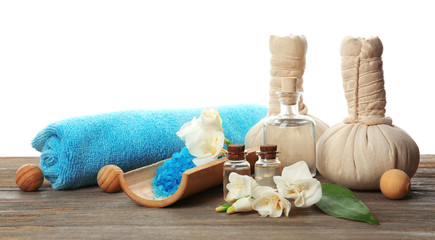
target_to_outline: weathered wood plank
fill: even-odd
[[[378,191],[364,192],[354,191],[355,195],[367,205],[380,224],[376,226],[364,223],[335,218],[325,214],[315,207],[301,209],[292,207],[290,217],[272,218],[261,218],[256,212],[229,215],[222,213],[215,213],[214,208],[223,202],[221,186],[200,193],[176,203],[168,207],[159,209],[142,207],[132,201],[122,192],[112,194],[104,193],[97,187],[91,187],[70,191],[54,191],[47,182],[38,192],[22,192],[15,185],[14,178],[16,170],[25,163],[39,163],[39,158],[0,158],[0,239],[83,239],[106,238],[130,239],[134,238],[167,239],[320,239],[433,239],[435,235],[435,155],[423,155],[421,164],[412,182],[412,192],[403,200],[388,200]],[[326,181],[320,177],[321,182]]]

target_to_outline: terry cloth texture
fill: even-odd
[[[32,142],[32,146],[41,153],[40,162],[45,178],[50,181],[53,188],[57,190],[66,189],[73,189],[96,184],[98,171],[105,165],[114,164],[126,171],[145,166],[170,157],[174,153],[179,151],[184,147],[184,143],[176,134],[182,125],[195,117],[199,117],[203,109],[198,108],[194,109],[148,110],[125,111],[73,118],[52,123],[36,135]],[[236,144],[243,144],[245,135],[251,127],[267,114],[267,107],[258,105],[232,105],[228,106],[215,107],[219,112],[222,119],[225,137]]]

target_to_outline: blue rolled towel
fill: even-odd
[[[170,157],[174,153],[179,151],[184,147],[184,143],[176,134],[182,125],[191,120],[194,116],[198,118],[202,112],[202,108],[194,109],[150,110],[123,111],[89,116],[78,117],[52,123],[36,135],[32,142],[32,146],[41,153],[40,162],[45,178],[50,181],[53,188],[57,190],[66,189],[73,189],[96,184],[98,171],[105,165],[114,164],[126,171],[145,166]],[[228,106],[214,107],[219,110],[222,121],[225,137],[236,144],[244,144],[244,138],[249,129],[267,114],[267,107],[258,105],[232,105]]]

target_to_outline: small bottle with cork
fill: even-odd
[[[281,175],[282,165],[278,158],[277,145],[260,145],[260,150],[255,153],[260,157],[255,164],[255,179],[260,186],[269,186],[276,189],[276,185],[272,177]]]
[[[251,176],[251,168],[249,163],[246,159],[245,145],[230,144],[228,146],[226,156],[228,160],[224,163],[223,170],[223,187],[224,197],[225,201],[228,193],[226,186],[229,182],[229,176],[231,172],[235,172],[241,175],[246,175]]]
[[[281,78],[282,91],[277,93],[281,104],[280,109],[280,114],[276,116],[272,116],[266,119],[264,123],[264,144],[276,144],[280,153],[280,160],[284,168],[299,161],[305,161],[309,167],[312,176],[315,176],[316,172],[316,153],[315,130],[315,122],[311,117],[299,114],[298,105],[299,100],[302,93],[297,90],[297,78],[291,77]]]

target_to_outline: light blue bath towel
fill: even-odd
[[[127,171],[147,165],[168,158],[174,153],[180,151],[185,143],[175,134],[183,124],[200,115],[203,109],[196,109],[123,111],[89,116],[78,117],[52,123],[38,133],[32,142],[32,146],[41,153],[41,167],[45,177],[51,184],[54,189],[73,189],[97,183],[97,173],[104,166],[110,164],[116,165]],[[244,138],[249,129],[267,114],[267,107],[258,105],[233,105],[229,106],[216,107],[219,111],[222,120],[225,137],[236,144],[244,144]]]

